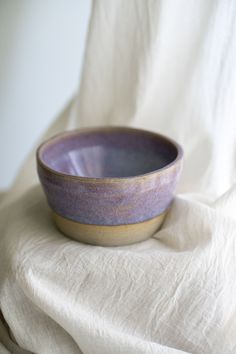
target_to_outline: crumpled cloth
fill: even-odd
[[[34,353],[135,354],[175,354],[179,353],[224,354],[236,353],[236,139],[236,31],[236,1],[152,0],[141,1],[137,0],[100,0],[93,3],[80,90],[47,133],[47,137],[62,130],[91,125],[126,125],[145,128],[166,134],[183,144],[185,154],[184,167],[176,198],[161,230],[149,240],[131,246],[107,248],[91,246],[73,241],[59,233],[52,223],[49,210],[36,176],[34,151],[22,168],[11,190],[1,201],[0,220],[1,229],[0,248],[0,305],[2,314],[9,327],[10,334],[19,347]],[[4,341],[0,347],[1,353],[8,352]]]

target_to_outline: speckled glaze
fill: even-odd
[[[39,177],[51,208],[56,214],[74,222],[91,225],[104,225],[108,226],[125,225],[140,223],[156,217],[166,211],[170,206],[181,169],[183,153],[181,147],[173,141],[158,134],[142,130],[123,127],[104,127],[100,128],[90,128],[64,133],[52,138],[40,146],[37,151],[37,163]]]

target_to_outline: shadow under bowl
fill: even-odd
[[[182,148],[174,141],[158,134],[143,130],[124,127],[101,127],[99,128],[90,128],[67,132],[58,135],[43,143],[37,150],[37,164],[38,174],[49,204],[53,212],[54,221],[60,230],[67,235],[77,240],[88,243],[109,246],[129,244],[146,239],[154,234],[161,224],[173,199],[174,191],[180,174],[183,156]]]

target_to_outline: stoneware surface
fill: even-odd
[[[109,226],[110,225],[98,225],[84,224],[72,221],[68,219],[64,218],[53,212],[52,214],[55,222],[58,227],[64,234],[68,234],[72,238],[82,242],[103,246],[115,246],[131,244],[145,240],[153,235],[157,229],[161,226],[167,212],[165,212],[153,218],[143,222],[133,224]]]
[[[142,130],[123,127],[103,127],[85,129],[63,133],[42,144],[37,151],[37,161],[38,173],[49,204],[54,213],[54,219],[61,230],[70,236],[84,242],[105,245],[111,245],[133,243],[151,236],[160,225],[166,211],[170,206],[181,169],[183,154],[181,147],[173,141],[158,134]],[[108,240],[110,232],[121,241],[115,242]],[[149,221],[151,226],[145,228],[141,226]],[[138,230],[138,226],[143,229],[143,235]],[[163,217],[157,218],[160,214]]]

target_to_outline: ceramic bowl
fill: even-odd
[[[53,212],[53,217],[56,224],[63,233],[77,240],[91,244],[112,246],[129,244],[144,240],[153,235],[160,226],[172,202],[175,189],[180,174],[183,155],[182,148],[174,141],[156,133],[143,130],[124,127],[102,127],[84,129],[62,133],[43,143],[37,150],[37,162],[38,174],[49,204]]]

